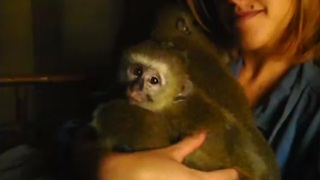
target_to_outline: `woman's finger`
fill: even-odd
[[[181,141],[180,142],[165,149],[165,151],[168,151],[172,157],[174,159],[180,162],[189,154],[201,146],[201,145],[204,141],[206,136],[206,133],[205,132],[201,132],[185,138]]]

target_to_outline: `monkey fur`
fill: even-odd
[[[189,22],[194,22],[190,14],[184,10],[171,8],[159,17],[167,16],[167,18],[160,18],[159,23],[151,37],[152,40],[145,41],[134,46],[124,53],[124,59],[130,61],[141,58],[147,67],[154,65],[159,68],[159,64],[165,65],[170,76],[166,81],[175,81],[166,88],[172,88],[176,95],[172,98],[173,93],[154,102],[162,105],[156,104],[154,108],[147,109],[152,104],[145,107],[132,103],[125,99],[115,100],[102,105],[95,110],[92,125],[97,132],[99,148],[104,152],[114,151],[119,152],[132,152],[166,147],[175,143],[187,136],[202,130],[207,130],[207,138],[203,145],[187,157],[183,163],[191,168],[206,171],[228,168],[236,168],[243,179],[258,180],[280,180],[280,175],[276,160],[271,148],[255,125],[250,108],[244,94],[236,81],[228,72],[227,68],[219,58],[219,52],[205,47],[206,41],[196,41],[198,33],[201,38],[201,32]],[[162,27],[165,23],[172,24],[172,28],[166,32]],[[178,92],[190,88],[185,95]],[[184,19],[177,30],[176,23]],[[186,30],[185,25],[189,33],[180,32],[181,28]]]

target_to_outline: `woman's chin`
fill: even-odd
[[[256,40],[257,41],[252,40],[242,41],[239,43],[240,49],[243,51],[241,52],[246,52],[250,53],[261,51],[265,45],[265,43],[260,42]],[[253,37],[252,38],[253,40]]]

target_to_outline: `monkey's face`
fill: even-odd
[[[130,64],[127,69],[128,86],[127,91],[126,93],[130,103],[135,104],[147,109],[152,109],[154,103],[157,103],[158,97],[164,92],[163,88],[165,87],[165,80],[162,74],[161,74],[155,69],[150,67],[144,66],[143,65],[138,63],[133,63],[135,64]]]
[[[189,96],[192,91],[193,87],[188,75],[186,73],[187,58],[184,51],[177,50],[170,46],[163,45],[153,41],[145,41],[129,48],[128,50],[124,52],[122,59],[119,80],[127,85],[126,94],[130,103],[152,111],[161,111],[173,105],[176,101],[180,101]]]
[[[180,48],[185,48],[188,44],[189,41],[195,42],[200,43],[198,42],[206,41],[206,36],[199,24],[190,11],[190,10],[184,7],[173,4],[167,4],[158,12],[156,22],[151,37],[159,41],[172,41]]]
[[[152,33],[152,37],[158,40],[172,40],[173,38],[182,37],[186,37],[192,34],[194,29],[194,23],[193,19],[188,17],[188,15],[184,12],[167,12],[168,10],[159,15],[160,16],[155,28],[153,32]]]

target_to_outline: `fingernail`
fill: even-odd
[[[195,137],[201,137],[206,135],[207,131],[205,130],[201,130],[196,132],[192,135]]]

